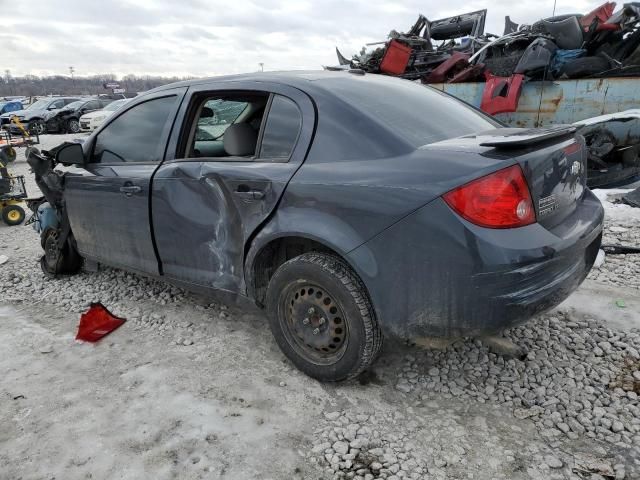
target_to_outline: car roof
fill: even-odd
[[[277,83],[291,86],[306,90],[314,88],[322,88],[322,84],[324,80],[335,79],[344,79],[346,82],[352,80],[354,83],[369,80],[374,75],[367,75],[362,70],[342,71],[316,70],[301,70],[295,71],[257,72],[195,79],[177,82],[161,86],[144,93],[146,94],[179,87],[188,87],[197,85],[216,84],[228,82],[249,81],[257,81]]]

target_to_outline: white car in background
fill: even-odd
[[[112,102],[105,107],[103,109],[91,112],[81,116],[79,120],[81,131],[94,131],[110,116],[131,99],[120,99]]]

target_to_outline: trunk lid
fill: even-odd
[[[487,157],[505,159],[505,167],[512,163],[508,160],[516,162],[521,166],[527,181],[535,208],[537,221],[545,227],[553,227],[561,222],[574,211],[586,188],[586,167],[587,153],[583,137],[574,134],[575,128],[568,125],[543,129],[501,128],[484,132],[471,136],[467,136],[435,143],[424,147],[430,150],[440,150],[477,153]]]

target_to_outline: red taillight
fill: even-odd
[[[536,219],[531,197],[525,177],[519,165],[514,165],[473,181],[446,193],[443,197],[447,204],[460,215],[467,220],[480,226],[491,228],[511,228],[524,226],[534,223]]]

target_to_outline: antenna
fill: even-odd
[[[552,16],[555,16],[556,6],[556,4],[557,0],[554,0],[553,11]]]

